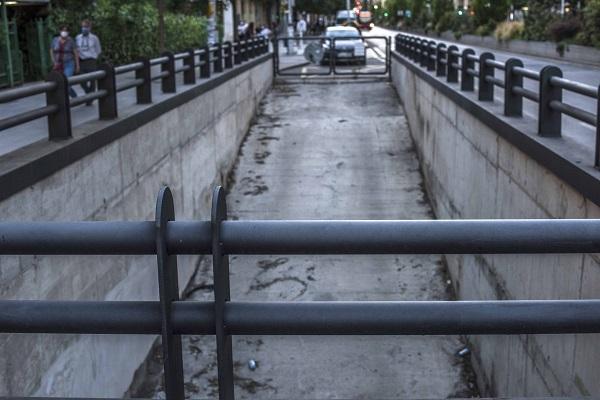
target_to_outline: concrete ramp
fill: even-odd
[[[418,162],[403,113],[393,89],[388,83],[371,81],[362,83],[298,84],[277,84],[266,97],[241,149],[235,170],[231,177],[228,203],[230,219],[432,219],[432,211],[425,194]],[[399,337],[235,336],[233,340],[237,398],[305,399],[328,398],[422,398],[470,397],[477,394],[470,368],[455,353],[463,347],[458,337]],[[341,301],[346,300],[445,300],[453,297],[441,256],[387,256],[240,256],[231,258],[231,298],[237,300]],[[217,389],[214,336],[185,336],[184,341],[184,366],[187,395],[191,398],[217,397]],[[212,270],[209,257],[200,264],[187,293],[190,299],[210,299],[212,295]],[[132,394],[156,396],[161,389],[157,379],[148,378],[144,391]],[[249,362],[255,362],[256,369],[249,368]]]

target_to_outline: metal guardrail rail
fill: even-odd
[[[562,70],[555,66],[547,66],[538,71],[524,68],[523,62],[517,58],[511,58],[503,62],[495,60],[494,54],[487,52],[476,55],[474,50],[466,47],[461,53],[456,46],[451,46],[413,35],[399,34],[395,36],[395,48],[396,52],[435,73],[437,77],[445,77],[448,83],[458,83],[460,74],[460,91],[475,91],[474,79],[478,79],[478,101],[494,101],[494,87],[504,88],[504,115],[511,117],[523,117],[523,98],[539,103],[537,135],[548,137],[561,137],[563,114],[590,125],[596,128],[594,167],[600,168],[600,88],[563,78]],[[597,110],[595,114],[563,102],[563,91],[575,93],[597,102]],[[523,84],[524,78],[536,81],[539,87],[537,92],[525,88]],[[496,69],[504,71],[504,80],[494,77]]]
[[[99,119],[109,120],[118,118],[117,93],[136,88],[136,104],[152,104],[152,81],[161,80],[161,89],[163,93],[176,93],[176,74],[183,73],[183,81],[185,85],[195,85],[197,78],[197,68],[201,79],[209,79],[212,73],[219,73],[270,51],[268,39],[259,37],[234,43],[228,42],[211,47],[174,54],[166,51],[161,57],[153,59],[144,59],[134,63],[115,67],[108,64],[101,64],[97,71],[66,78],[62,73],[52,72],[47,76],[47,81],[34,84],[25,87],[0,91],[0,103],[13,101],[40,94],[46,93],[46,106],[16,114],[0,120],[0,132],[42,117],[48,117],[48,140],[60,140],[72,137],[71,108],[89,102],[98,101]],[[98,90],[94,92],[69,100],[68,90],[69,86],[91,81],[97,82]],[[135,72],[135,78],[117,84],[116,76]],[[161,70],[158,74],[152,75],[152,66],[160,66]],[[175,68],[178,60],[182,61],[182,66]]]
[[[0,333],[150,334],[162,336],[166,399],[184,400],[184,391],[181,334],[215,335],[217,346],[219,399],[226,400],[234,399],[234,383],[231,335],[253,334],[270,335],[378,335],[535,334],[600,333],[600,300],[520,301],[282,302],[243,302],[232,300],[230,294],[229,256],[256,254],[481,254],[600,253],[600,220],[533,220],[373,221],[228,221],[224,190],[219,187],[214,190],[211,221],[175,221],[173,196],[168,188],[163,188],[158,195],[155,221],[137,222],[0,222],[0,255],[56,254],[67,255],[130,255],[157,254],[160,301],[38,301],[0,300]],[[214,279],[214,302],[179,301],[177,254],[212,255]]]

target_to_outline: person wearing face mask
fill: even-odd
[[[99,38],[91,32],[91,22],[86,19],[81,22],[81,33],[76,36],[76,43],[79,55],[81,73],[87,73],[97,70],[97,61],[101,51],[101,46]],[[86,94],[90,93],[96,90],[96,83],[94,80],[89,82],[82,82],[81,85]],[[87,102],[86,105],[91,105],[93,102]]]
[[[67,78],[79,72],[79,60],[78,53],[75,42],[69,35],[68,29],[65,25],[60,28],[60,35],[53,39],[50,50],[50,56],[53,63],[53,71],[57,71],[63,73]],[[78,96],[77,95],[73,88],[69,86],[69,95],[74,98]]]

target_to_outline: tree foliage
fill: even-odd
[[[529,5],[529,10],[525,19],[525,23],[524,38],[528,40],[546,40],[547,29],[552,23],[552,22],[558,18],[554,10],[555,4],[555,0],[530,0]]]
[[[296,0],[295,7],[297,11],[325,15],[334,15],[337,11],[345,8],[345,2],[334,0]]]
[[[506,19],[510,8],[510,0],[473,0],[472,5],[474,14],[475,24],[478,27],[486,27],[491,32],[496,28],[497,23]]]

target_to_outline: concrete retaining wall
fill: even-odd
[[[437,218],[442,219],[531,218],[600,218],[600,207],[505,139],[470,112],[460,106],[395,58],[392,67],[394,84],[403,104]],[[597,378],[600,362],[600,335],[524,335],[520,336],[471,336],[470,340],[475,349],[473,358],[483,396],[576,396],[600,394],[600,382]],[[598,298],[600,293],[600,255],[472,256],[446,256],[456,292],[460,299],[563,299]]]
[[[177,219],[210,219],[210,197],[213,186],[224,181],[236,158],[239,146],[263,96],[270,88],[272,80],[272,59],[265,56],[244,72],[229,71],[231,78],[210,87],[200,95],[189,95],[193,89],[181,88],[175,96],[186,96],[182,105],[169,110],[159,103],[157,117],[0,203],[0,214],[3,220],[66,220],[154,220],[156,195],[162,185],[169,185],[174,193]],[[128,388],[134,373],[146,356],[154,340],[155,336],[2,335],[0,339],[0,393],[5,396],[121,397]],[[0,257],[0,297],[4,299],[99,300],[158,300],[156,256],[119,257]],[[180,290],[184,288],[197,260],[192,257],[179,257]],[[84,132],[111,123],[95,122],[78,130],[74,136],[82,136]],[[135,112],[121,110],[121,120],[136,120]]]

